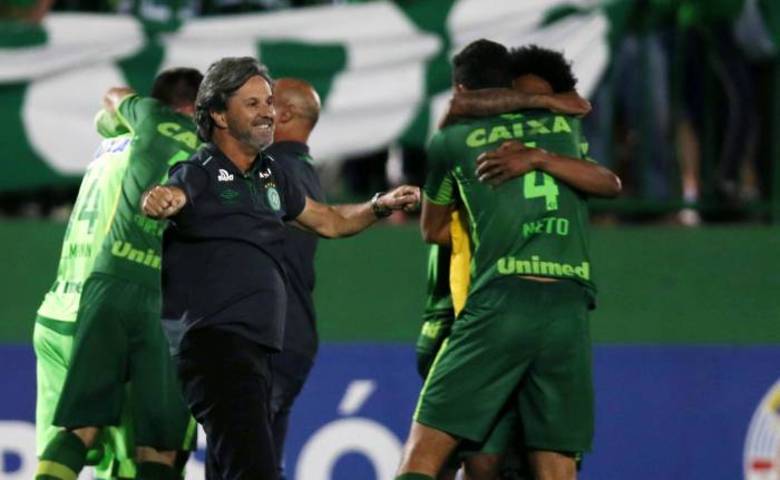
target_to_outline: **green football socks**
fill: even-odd
[[[41,456],[35,478],[37,480],[76,480],[80,471],[84,466],[87,450],[80,438],[73,433],[68,431],[61,431],[50,442]]]

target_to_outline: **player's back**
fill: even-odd
[[[494,188],[478,181],[475,173],[477,157],[484,152],[497,149],[504,141],[512,140],[570,157],[583,157],[583,141],[579,119],[537,110],[530,110],[455,124],[441,131],[432,139],[429,151],[434,158],[450,159],[449,171],[451,186],[443,181],[438,192],[433,185],[426,185],[426,191],[436,202],[436,196],[448,197],[448,190],[456,188],[468,219],[473,255],[471,292],[481,289],[493,279],[506,275],[543,276],[573,279],[593,288],[586,236],[588,217],[584,196],[543,172],[534,171]]]
[[[191,118],[167,108],[155,99],[132,95],[122,100],[117,110],[118,119],[132,131],[133,138],[122,176],[121,189],[116,193],[112,217],[109,221],[107,236],[95,264],[95,271],[139,282],[154,288],[159,288],[159,274],[161,266],[161,241],[164,223],[145,217],[140,210],[140,200],[144,191],[154,185],[163,182],[171,165],[186,160],[197,150],[200,143],[197,138],[195,125]]]
[[[122,178],[121,171],[129,153],[131,137],[128,133],[103,140],[96,151],[93,160],[88,166],[80,186],[76,201],[70,216],[64,237],[55,281],[46,296],[38,311],[38,315],[49,319],[72,322],[76,320],[82,286],[91,271],[106,234],[113,199],[121,186]]]

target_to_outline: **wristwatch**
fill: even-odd
[[[386,218],[392,214],[392,209],[385,207],[379,206],[379,198],[387,192],[376,192],[370,202],[372,211],[377,218]]]

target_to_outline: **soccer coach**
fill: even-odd
[[[272,142],[275,116],[272,94],[272,82],[265,68],[251,57],[221,59],[210,66],[198,92],[195,117],[200,137],[207,142],[199,152],[171,169],[169,181],[148,191],[141,200],[144,213],[153,218],[172,218],[163,239],[163,318],[180,320],[184,332],[178,345],[173,347],[185,398],[194,416],[204,426],[211,457],[222,480],[278,480],[278,476],[270,425],[270,355],[282,348],[286,302],[285,275],[281,262],[285,221],[292,221],[325,237],[342,237],[360,232],[393,210],[417,208],[420,189],[404,185],[359,205],[328,206],[307,198],[300,187],[262,150]]]

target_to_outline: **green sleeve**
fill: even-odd
[[[124,134],[129,133],[127,127],[120,123],[117,116],[109,113],[102,109],[97,114],[95,118],[95,123],[96,129],[99,135],[104,138],[112,138]]]
[[[117,108],[117,116],[120,122],[130,130],[134,132],[138,130],[142,123],[151,116],[165,113],[165,107],[155,99],[134,94],[126,97],[121,100]]]
[[[571,124],[572,124],[578,145],[578,151],[579,153],[578,158],[594,163],[599,163],[589,155],[590,144],[583,132],[582,121],[578,118],[572,120]]]
[[[447,153],[445,135],[441,132],[437,132],[432,139],[427,149],[427,172],[424,193],[427,199],[432,203],[440,205],[448,205],[455,202],[455,197],[453,193],[454,179],[452,175],[450,157]]]
[[[586,138],[582,137],[580,139],[579,146],[580,158],[593,163],[599,163],[595,159],[589,156],[589,149],[590,145]]]

